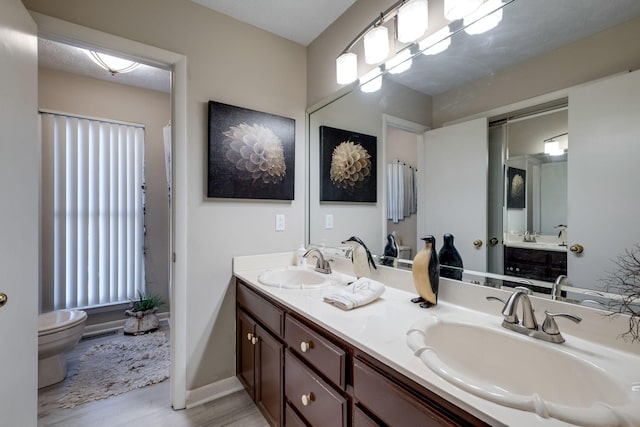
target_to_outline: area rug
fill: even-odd
[[[133,336],[121,335],[108,342],[92,346],[81,356],[77,372],[65,386],[65,393],[58,401],[61,408],[72,408],[81,404],[121,394],[132,390],[161,382],[169,378],[170,366],[170,347],[167,335],[160,331],[148,334]]]

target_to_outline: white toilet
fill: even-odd
[[[63,380],[67,373],[67,365],[65,353],[73,348],[78,342],[82,336],[87,316],[86,312],[81,310],[61,310],[39,314],[38,339],[38,388],[45,387]]]

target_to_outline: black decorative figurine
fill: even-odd
[[[395,260],[398,256],[398,248],[397,243],[393,234],[388,234],[386,246],[385,246],[383,255],[382,264],[388,266],[392,266]]]
[[[436,247],[435,237],[429,235],[421,239],[425,242],[425,246],[416,255],[413,261],[412,269],[414,285],[420,297],[410,300],[415,303],[419,302],[421,307],[428,308],[437,304],[437,296],[439,285],[439,265],[435,247]]]
[[[463,272],[463,262],[461,256],[454,245],[454,236],[451,234],[444,234],[443,239],[444,243],[438,254],[440,265],[440,273],[442,277],[445,277],[458,280],[462,280]]]

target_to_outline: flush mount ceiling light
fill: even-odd
[[[136,62],[120,58],[110,55],[94,51],[84,50],[91,60],[105,70],[109,72],[113,75],[117,74],[130,72],[137,68],[140,64]]]
[[[502,0],[488,0],[483,4],[474,12],[464,18],[463,23],[465,27],[465,32],[471,35],[481,34],[494,28],[499,24],[502,19],[503,13],[503,5]]]
[[[483,3],[483,0],[444,0],[444,15],[447,20],[452,21],[462,19],[477,10],[479,6]]]

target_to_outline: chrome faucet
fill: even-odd
[[[325,260],[325,259],[321,251],[317,248],[311,248],[302,256],[306,258],[309,254],[314,253],[314,258],[316,258],[316,262],[315,271],[325,274],[330,274],[332,273],[330,265],[329,260]]]
[[[502,326],[513,331],[539,339],[555,343],[562,343],[566,340],[562,337],[554,317],[564,317],[578,323],[582,320],[580,317],[565,313],[552,313],[545,311],[546,316],[542,325],[538,325],[531,302],[528,295],[529,290],[515,288],[517,289],[509,298],[506,302],[502,311],[503,319]],[[517,315],[517,309],[520,302],[523,308],[523,318],[520,322]],[[486,300],[497,300],[503,302],[501,299],[493,296],[487,296]]]
[[[520,301],[523,308],[523,317],[521,325],[528,329],[537,329],[538,325],[534,314],[534,310],[528,295],[530,291],[522,289],[517,289],[510,297],[505,304],[502,313],[505,322],[512,324],[518,324],[517,310],[518,304]]]
[[[563,284],[567,286],[573,286],[573,285],[570,279],[565,275],[559,275],[552,286],[551,292],[551,296],[552,300],[556,300],[561,296],[562,286]]]

